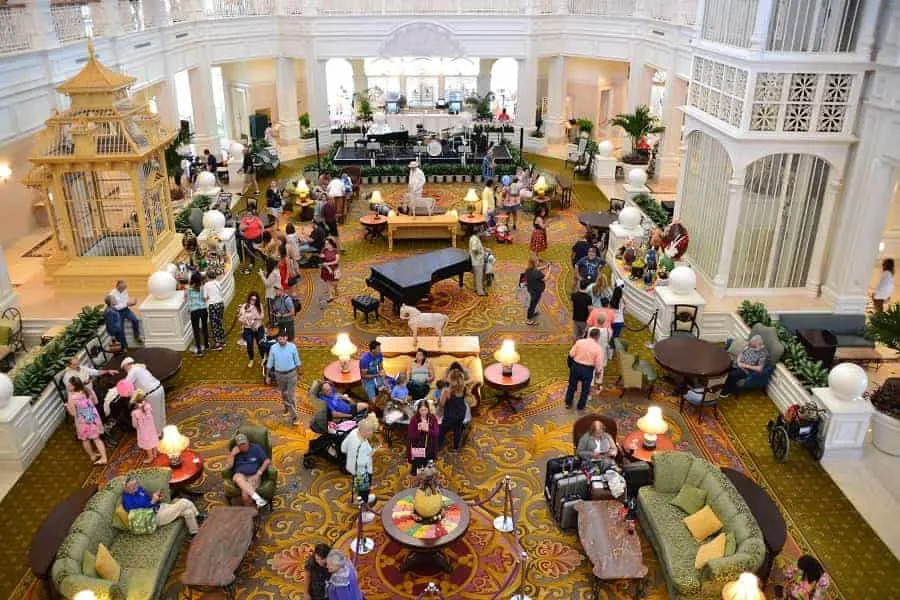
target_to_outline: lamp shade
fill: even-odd
[[[357,347],[350,341],[348,333],[339,333],[336,338],[336,342],[330,350],[332,354],[341,360],[348,360],[353,354],[357,352]]]
[[[95,595],[94,591],[90,590],[83,590],[78,592],[74,595],[73,600],[97,600],[97,596]]]
[[[494,358],[499,362],[506,365],[514,364],[519,362],[520,356],[518,352],[516,352],[514,340],[506,339],[502,343],[499,349],[493,353]]]
[[[608,157],[612,153],[613,149],[613,145],[611,141],[607,140],[603,140],[598,144],[597,149],[597,153],[602,157]]]
[[[695,289],[697,280],[696,275],[692,268],[684,265],[679,265],[674,268],[669,275],[669,286],[673,293],[680,295],[685,295],[689,294]]]
[[[5,164],[0,164],[0,179],[8,179],[12,174],[12,170],[9,165],[4,163]]]
[[[208,210],[203,214],[202,223],[204,228],[218,233],[224,231],[226,223],[226,218],[224,214],[217,210]]]
[[[0,408],[4,408],[9,403],[14,393],[14,386],[12,380],[5,374],[0,374]]]
[[[464,199],[465,203],[474,204],[480,202],[480,199],[475,189],[470,187]]]
[[[369,201],[370,205],[380,204],[384,202],[382,195],[380,190],[374,190],[371,194],[370,200]]]
[[[618,220],[620,225],[628,229],[632,229],[637,227],[640,225],[642,217],[640,210],[638,208],[631,206],[626,206],[619,211]]]
[[[722,600],[765,600],[765,596],[759,586],[758,578],[753,573],[745,572],[738,576],[737,580],[726,584],[723,589],[722,596]]]
[[[198,190],[207,190],[216,188],[216,178],[214,173],[208,171],[204,171],[199,173],[197,177],[197,184]]]
[[[175,294],[177,287],[177,282],[174,276],[167,271],[158,271],[150,275],[147,286],[148,291],[153,298],[163,300],[170,298]]]
[[[640,168],[634,168],[629,171],[628,176],[628,180],[630,184],[634,187],[640,187],[644,186],[647,180],[647,174],[645,170]]]
[[[842,400],[852,401],[859,397],[864,393],[868,386],[868,378],[864,369],[858,365],[853,363],[846,362],[838,365],[831,369],[828,376],[828,386],[832,393],[838,398]]]
[[[163,434],[158,446],[159,451],[169,457],[170,463],[174,466],[179,465],[181,454],[189,445],[189,438],[181,434],[176,425],[168,425],[163,428]]]
[[[637,428],[645,434],[658,435],[666,433],[668,429],[668,425],[662,416],[661,408],[657,406],[651,406],[647,408],[647,413],[637,421]]]
[[[542,194],[546,192],[548,185],[545,177],[542,173],[535,182],[533,187],[535,192]]]
[[[309,188],[307,183],[305,179],[300,179],[295,188],[297,193],[301,198],[306,198],[309,194]]]

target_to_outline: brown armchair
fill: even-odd
[[[573,451],[577,449],[581,437],[590,430],[594,421],[601,421],[604,425],[605,430],[613,439],[616,444],[617,450],[615,461],[617,465],[622,466],[624,457],[624,452],[617,438],[617,422],[611,417],[594,413],[582,416],[573,423]]]

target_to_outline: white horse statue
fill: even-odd
[[[407,321],[414,338],[414,344],[417,343],[419,329],[432,329],[438,334],[438,345],[441,344],[444,328],[450,319],[447,315],[439,313],[423,313],[414,307],[403,304],[400,310],[400,318]]]

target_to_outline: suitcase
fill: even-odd
[[[575,507],[577,503],[582,502],[582,498],[575,497],[573,498],[565,499],[561,504],[561,512],[558,520],[558,524],[561,529],[572,529],[577,527],[578,521],[578,512]]]
[[[628,498],[635,498],[640,487],[652,484],[652,471],[649,463],[641,461],[636,461],[625,465],[622,474],[626,481],[627,490],[626,494]]]
[[[554,482],[558,479],[557,475],[566,472],[573,471],[577,465],[577,458],[573,455],[561,457],[552,458],[547,461],[544,490],[545,499],[550,503],[552,496],[552,492],[555,486]]]
[[[550,505],[552,509],[552,514],[558,525],[562,520],[563,507],[566,501],[576,499],[588,499],[590,494],[588,477],[582,472],[574,472],[557,480]]]

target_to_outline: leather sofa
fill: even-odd
[[[433,369],[436,379],[442,378],[447,369],[454,361],[458,361],[468,373],[470,381],[470,393],[467,397],[473,412],[477,412],[477,408],[481,401],[481,388],[484,382],[483,367],[482,362],[479,356],[459,356],[447,354],[434,354],[427,359]],[[386,374],[393,376],[401,372],[406,372],[413,359],[412,355],[403,354],[396,356],[385,356],[383,366]]]
[[[98,599],[125,598],[129,600],[155,600],[161,597],[165,583],[187,534],[183,519],[178,519],[148,535],[136,535],[113,524],[117,507],[121,502],[125,476],[120,476],[110,481],[89,500],[81,514],[74,521],[67,536],[61,545],[51,571],[53,584],[62,597],[71,599],[82,590],[92,590]],[[97,577],[88,576],[83,573],[82,566],[85,549],[95,555],[100,542],[104,544],[122,568],[120,581],[116,583]],[[159,489],[164,491],[164,501],[170,499],[169,480],[171,472],[169,468],[145,468],[129,472],[149,494]]]
[[[665,575],[669,597],[677,599],[720,599],[725,584],[736,579],[742,571],[756,572],[765,561],[766,549],[763,535],[748,506],[734,486],[718,467],[701,458],[685,452],[657,452],[653,457],[654,485],[642,487],[637,493],[638,515],[642,528],[656,552]],[[679,508],[669,503],[686,483],[707,491],[706,502],[724,525],[723,531],[735,534],[736,553],[712,560],[699,571],[693,567],[700,542],[696,542],[682,520],[687,515]]]
[[[875,348],[875,341],[866,336],[866,318],[864,314],[803,313],[779,313],[777,322],[795,334],[801,330],[826,330],[834,334],[836,347],[852,347]]]

